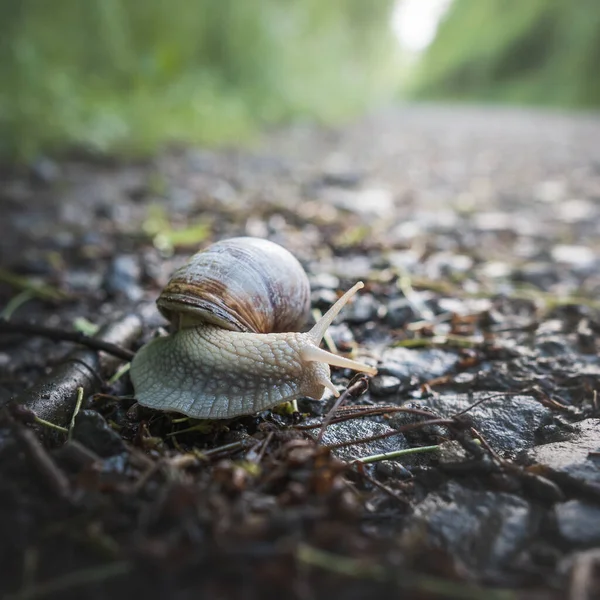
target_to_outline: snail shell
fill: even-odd
[[[195,418],[228,418],[257,412],[305,395],[320,400],[326,387],[339,396],[331,381],[329,364],[375,374],[373,367],[319,349],[319,344],[328,327],[347,301],[364,285],[360,282],[342,296],[308,333],[296,332],[305,320],[309,306],[309,281],[299,262],[284,248],[266,240],[255,238],[232,238],[212,245],[191,257],[190,261],[175,272],[157,301],[158,308],[173,324],[176,331],[169,336],[155,339],[140,349],[132,361],[130,373],[138,403],[153,408],[179,412]]]
[[[157,301],[158,308],[165,317],[180,327],[193,326],[199,323],[212,323],[228,330],[261,333],[272,333],[298,330],[306,320],[310,304],[310,285],[302,266],[292,254],[277,244],[261,238],[239,237],[218,242],[192,256],[187,264],[176,270]]]

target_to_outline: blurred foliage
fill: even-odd
[[[315,118],[329,122],[348,117],[389,92],[393,81],[390,76],[394,42],[388,22],[393,0],[370,2],[360,0],[19,0],[0,0],[0,77],[0,155],[27,159],[40,152],[82,147],[95,152],[116,151],[136,154],[153,151],[159,144],[171,141],[212,143],[244,139],[260,125],[301,117]]]
[[[414,83],[416,97],[491,100],[588,108],[600,106],[600,80],[597,63],[600,56],[600,2],[595,0],[454,0],[439,27],[437,35],[420,62]]]

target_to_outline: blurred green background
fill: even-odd
[[[391,101],[414,99],[504,101],[588,108],[600,105],[600,80],[597,63],[600,52],[600,2],[593,0],[230,0],[0,0],[0,157],[25,161],[42,153],[55,153],[70,149],[138,155],[152,152],[165,143],[243,143],[265,125],[308,119],[334,124]],[[417,33],[426,26],[433,31],[439,19],[437,34],[427,49],[409,47],[394,32]]]
[[[422,58],[412,84],[414,96],[427,98],[494,101],[585,108],[600,107],[600,2],[596,0],[453,0],[440,24],[436,36]]]

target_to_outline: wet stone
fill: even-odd
[[[588,272],[596,266],[597,262],[596,256],[593,250],[585,246],[569,245],[557,245],[551,250],[552,257],[556,262],[564,264],[576,270],[584,272]]]
[[[124,442],[118,433],[111,429],[104,418],[98,412],[91,410],[82,410],[78,414],[75,420],[73,431],[73,439],[79,442],[103,458],[113,456],[122,453],[126,451],[126,447]]]
[[[61,178],[62,174],[60,166],[54,161],[45,156],[41,156],[34,161],[30,166],[31,175],[34,181],[44,184],[52,184],[56,182]]]
[[[559,281],[559,275],[555,266],[548,263],[536,263],[532,262],[513,272],[513,280],[517,282],[530,284],[542,289],[548,289]]]
[[[348,442],[395,431],[388,425],[369,420],[362,420],[352,420],[328,426],[322,440],[323,446],[332,445],[344,442]],[[350,461],[377,454],[392,452],[408,448],[408,444],[404,436],[400,432],[399,434],[367,443],[361,443],[332,450],[333,454],[338,458],[345,461]],[[307,432],[312,438],[316,439],[320,432],[318,428]]]
[[[339,289],[340,285],[339,278],[329,273],[324,272],[315,275],[309,278],[311,289],[316,290],[324,289],[327,290],[335,290]]]
[[[344,316],[344,320],[353,324],[361,324],[369,321],[375,318],[378,310],[378,304],[374,297],[370,294],[363,294],[355,297],[354,301],[345,309]]]
[[[143,293],[138,284],[140,276],[140,267],[136,257],[123,255],[114,258],[111,262],[106,273],[104,280],[104,288],[109,295],[122,295],[132,301],[137,301],[142,297]]]
[[[312,291],[311,296],[311,306],[320,310],[324,312],[330,308],[337,301],[338,297],[335,291],[332,289],[323,288]]]
[[[377,376],[372,379],[369,387],[370,391],[373,396],[385,396],[393,394],[398,391],[401,385],[401,380],[395,376],[387,375]]]
[[[524,456],[529,462],[541,464],[570,480],[578,481],[587,485],[600,486],[600,458],[594,454],[600,452],[600,419],[587,419],[577,424],[574,431],[567,440],[537,446],[528,451]]]
[[[527,502],[521,498],[511,494],[472,490],[450,481],[440,490],[430,494],[416,507],[404,536],[405,542],[410,543],[417,537],[426,534],[428,543],[449,553],[464,565],[488,578],[499,577],[504,569],[516,560],[527,542],[536,534],[538,527],[538,518]]]
[[[578,546],[592,546],[600,544],[600,507],[577,500],[572,500],[555,506],[555,515],[558,531],[563,540],[571,544]]]
[[[387,304],[385,318],[386,324],[393,328],[399,328],[403,327],[408,323],[416,319],[416,315],[413,306],[404,298],[398,298],[393,300],[392,300]]]
[[[452,440],[439,444],[439,447],[437,451],[437,457],[439,465],[452,465],[469,460],[469,455],[462,445],[457,441]]]
[[[360,184],[364,177],[364,173],[355,171],[343,170],[332,170],[325,172],[321,175],[321,179],[316,183],[326,186],[345,188],[355,188]]]
[[[431,379],[439,377],[453,371],[458,362],[458,357],[454,354],[437,349],[419,350],[413,350],[399,347],[386,350],[383,354],[380,362],[379,373],[383,375],[392,375],[400,380],[403,387],[416,386]]]
[[[328,331],[338,349],[351,349],[355,342],[353,334],[351,330],[345,322],[338,325],[333,325],[329,327]]]
[[[505,455],[512,455],[526,449],[533,447],[539,438],[542,428],[553,421],[552,412],[530,396],[498,396],[491,392],[478,392],[471,394],[444,394],[428,398],[419,402],[419,406],[430,409],[443,418],[450,417],[466,409],[477,402],[483,401],[468,411],[466,415],[495,451]]]

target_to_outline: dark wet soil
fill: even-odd
[[[379,374],[365,385],[340,368],[332,376],[340,391],[350,387],[346,405],[325,418],[333,400],[299,402],[300,413],[269,412],[211,425],[137,406],[127,375],[113,377],[121,362],[82,348],[64,360],[74,345],[16,332],[0,335],[0,596],[11,598],[261,598],[396,597],[425,598],[600,598],[600,117],[528,111],[433,107],[405,107],[379,114],[339,131],[300,126],[266,135],[259,148],[227,150],[174,149],[151,160],[137,163],[74,157],[59,161],[42,157],[27,169],[2,169],[0,307],[12,323],[31,322],[70,331],[108,325],[110,340],[135,350],[165,324],[153,305],[161,286],[189,254],[215,240],[237,235],[265,236],[289,248],[303,263],[311,279],[313,308],[324,310],[358,278],[367,286],[329,331],[337,350],[379,366]],[[36,424],[31,408],[42,416],[69,430],[69,434]],[[81,410],[70,423],[78,385],[85,389]]]

